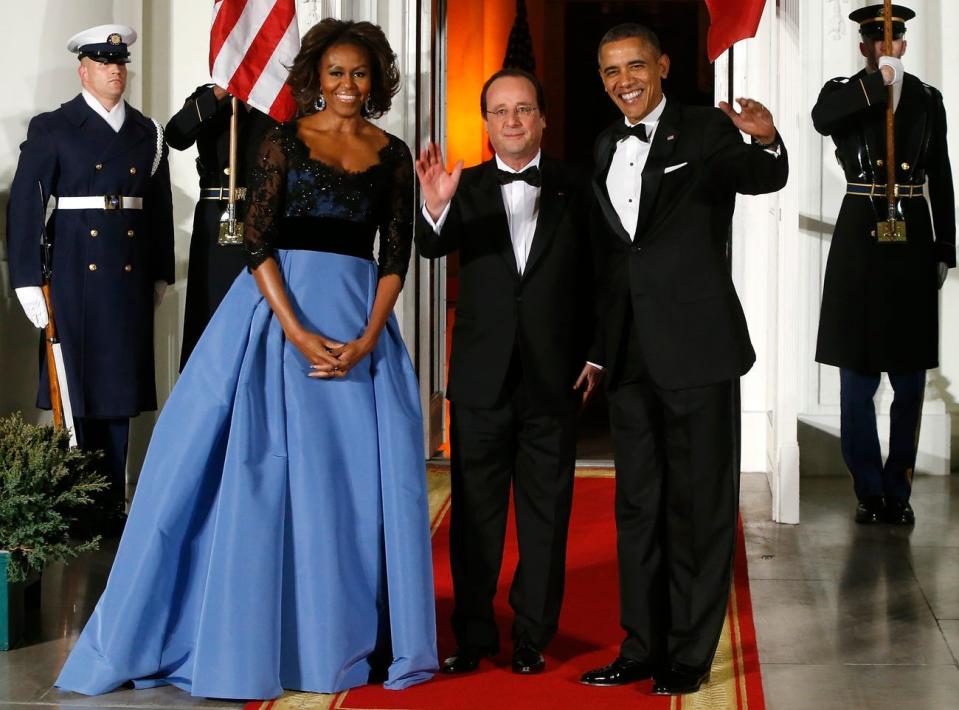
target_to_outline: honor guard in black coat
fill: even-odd
[[[852,12],[849,17],[860,25],[861,49],[867,67],[850,78],[835,78],[825,85],[811,114],[816,130],[832,138],[848,184],[829,250],[821,309],[816,361],[840,367],[842,456],[853,477],[858,504],[856,518],[859,523],[890,522],[910,525],[915,519],[909,501],[927,369],[938,366],[938,290],[955,261],[955,215],[953,185],[946,141],[946,120],[941,93],[903,70],[906,22],[916,15],[909,8],[893,5],[893,56],[883,56],[883,5],[874,5]],[[885,241],[877,224],[886,220],[886,113],[888,86],[894,86],[897,211],[906,226],[904,241]],[[881,457],[873,399],[883,372],[887,372],[895,394],[891,410],[890,450],[884,465]]]
[[[68,49],[78,54],[82,93],[53,111],[31,119],[10,192],[7,232],[10,279],[29,319],[38,327],[46,326],[48,315],[41,293],[41,238],[49,196],[56,197],[56,208],[45,228],[52,247],[52,303],[65,360],[66,374],[79,447],[106,450],[105,472],[109,474],[114,505],[121,510],[125,499],[125,471],[129,418],[156,407],[153,338],[154,309],[175,274],[170,180],[161,126],[123,101],[130,47],[137,33],[122,25],[102,25],[77,34],[68,42]],[[46,365],[41,354],[38,408],[51,407]]]
[[[203,85],[187,98],[183,108],[166,125],[166,140],[171,148],[184,151],[196,142],[198,154],[196,163],[200,184],[199,200],[196,206],[190,250],[184,327],[180,366],[182,370],[205,327],[237,275],[246,265],[241,245],[219,245],[220,219],[226,209],[228,197],[230,150],[231,97],[219,86]],[[276,124],[270,117],[254,108],[241,104],[238,114],[237,159],[237,218],[241,223],[245,214],[247,175],[266,130]]]

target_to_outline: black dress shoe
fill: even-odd
[[[915,525],[915,514],[908,501],[890,500],[886,507],[884,519],[887,523],[899,525]]]
[[[482,658],[492,655],[491,653],[465,648],[457,648],[454,654],[444,660],[440,669],[442,673],[451,674],[459,674],[471,672],[477,669]]]
[[[528,675],[536,674],[542,672],[545,667],[545,660],[542,654],[531,644],[526,643],[516,645],[513,652],[512,661],[512,669],[513,673]]]
[[[620,656],[608,665],[588,671],[581,676],[580,682],[584,684],[603,687],[612,686],[619,686],[650,678],[653,674],[652,665]]]
[[[701,686],[710,679],[710,670],[702,671],[690,669],[679,669],[674,667],[661,673],[657,673],[654,677],[654,683],[651,691],[651,695],[669,696],[691,694],[700,690]]]
[[[861,499],[857,506],[855,517],[855,522],[859,524],[876,524],[884,521],[886,509],[885,503],[882,497],[874,496]]]

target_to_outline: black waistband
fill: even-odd
[[[281,227],[275,245],[276,249],[290,249],[328,252],[360,258],[373,261],[373,242],[376,229],[368,225],[330,218],[304,217],[284,217],[281,221]]]

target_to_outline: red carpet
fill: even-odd
[[[464,676],[437,675],[433,681],[399,692],[372,685],[337,695],[331,707],[346,710],[489,710],[493,708],[515,709],[646,708],[737,708],[764,709],[764,704],[748,586],[745,553],[741,530],[736,554],[734,587],[728,617],[709,685],[698,694],[680,699],[658,698],[647,695],[651,681],[620,688],[593,688],[577,683],[582,671],[609,662],[616,654],[622,635],[618,622],[618,590],[615,555],[615,528],[613,516],[613,478],[577,478],[567,558],[567,588],[559,633],[548,649],[546,672],[531,678],[511,674],[509,626],[512,614],[507,602],[508,583],[517,560],[516,538],[511,521],[496,606],[501,629],[501,654],[491,661],[484,662],[478,672]],[[448,509],[443,506],[433,540],[440,659],[456,646],[448,626],[452,603],[452,588],[448,558]]]

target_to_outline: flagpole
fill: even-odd
[[[880,222],[877,226],[877,233],[879,241],[891,241],[895,242],[906,241],[906,228],[904,220],[896,220],[896,199],[895,124],[895,105],[894,101],[895,93],[894,84],[890,84],[887,89],[886,130],[886,181],[887,215],[885,222]],[[893,50],[893,36],[892,5],[891,0],[884,0],[883,15],[883,53],[887,56],[892,56]]]
[[[727,90],[728,96],[727,102],[733,107],[734,97],[734,44],[728,48],[728,86]]]
[[[232,96],[231,103],[230,137],[229,146],[228,203],[226,212],[221,216],[220,225],[220,231],[218,243],[222,245],[234,245],[241,244],[243,240],[243,225],[236,220],[236,197],[238,122],[239,101],[236,96]]]

